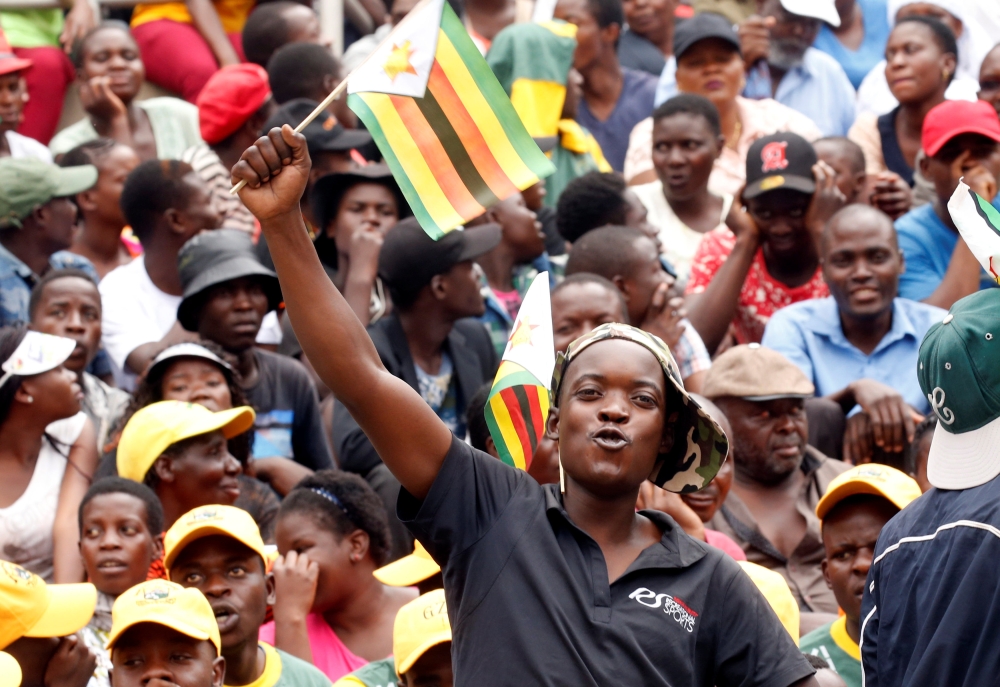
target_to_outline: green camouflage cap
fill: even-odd
[[[64,168],[32,158],[6,158],[0,158],[0,226],[21,226],[23,220],[38,207],[47,203],[54,198],[71,196],[91,188],[97,181],[98,173],[96,167],[89,165]]]
[[[657,336],[631,326],[617,323],[608,323],[600,326],[571,343],[565,352],[557,355],[551,386],[551,407],[557,407],[561,383],[572,360],[592,344],[609,339],[623,339],[638,344],[652,353],[660,364],[666,378],[680,397],[679,415],[675,427],[675,442],[669,453],[661,454],[649,478],[656,485],[675,493],[688,493],[700,490],[709,484],[718,472],[728,453],[728,440],[724,432],[711,416],[686,392],[678,367],[667,345]]]
[[[918,367],[919,384],[938,420],[928,457],[927,474],[930,484],[942,489],[966,489],[984,484],[1000,474],[1000,458],[996,450],[1000,440],[1000,311],[1000,289],[986,289],[955,302],[947,316],[927,332],[919,350]]]

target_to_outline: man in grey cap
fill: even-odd
[[[90,165],[63,168],[31,158],[7,158],[0,158],[0,326],[30,320],[29,303],[31,290],[41,276],[50,269],[74,268],[83,270],[97,279],[93,266],[87,259],[68,252],[77,217],[77,208],[69,198],[92,187],[97,181],[97,169]]]
[[[849,467],[844,462],[828,458],[807,444],[809,430],[804,401],[814,395],[814,386],[796,366],[776,351],[754,344],[735,346],[717,358],[704,381],[703,393],[721,408],[732,425],[731,444],[735,470],[734,483],[725,503],[708,525],[737,541],[746,551],[748,559],[784,575],[803,612],[803,629],[807,632],[819,618],[808,613],[837,613],[837,602],[824,580],[820,566],[825,554],[815,507],[831,480]]]

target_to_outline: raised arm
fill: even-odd
[[[386,372],[367,333],[344,298],[326,276],[302,220],[299,203],[309,175],[310,162],[305,139],[287,126],[274,129],[246,150],[232,172],[232,182],[247,181],[239,197],[261,223],[280,282],[288,314],[303,349],[318,374],[367,434],[387,467],[410,493],[419,498],[426,496],[451,444],[452,434],[420,396],[402,380]]]

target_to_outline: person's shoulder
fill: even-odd
[[[947,229],[942,222],[938,219],[931,203],[927,203],[911,210],[897,219],[894,224],[898,235],[900,239],[915,238],[926,236],[938,230],[939,226]]]
[[[633,97],[637,98],[646,96],[653,97],[658,83],[658,77],[644,71],[622,67],[624,85],[623,92],[627,91],[631,93]]]
[[[384,659],[373,661],[359,669],[345,676],[334,683],[334,687],[388,687],[396,682],[395,663],[391,656]]]
[[[254,352],[261,368],[276,371],[279,376],[286,379],[293,378],[297,380],[302,379],[310,381],[309,373],[301,362],[289,356],[283,355],[259,348],[253,348]]]
[[[123,286],[139,280],[143,267],[141,259],[134,259],[128,263],[118,266],[105,275],[98,285],[98,288],[103,298],[116,295],[127,296],[121,290]]]
[[[812,650],[824,646],[829,646],[833,641],[831,633],[831,629],[833,621],[821,626],[803,636],[800,640],[800,648],[803,653],[811,653]]]
[[[56,421],[47,425],[45,431],[46,435],[53,437],[57,441],[66,444],[73,444],[80,435],[88,419],[85,412],[81,411],[71,417]]]
[[[941,308],[933,305],[901,297],[897,297],[894,301],[895,306],[902,310],[903,314],[909,319],[911,323],[919,332],[921,336],[934,324],[943,320],[947,314],[947,310]]]
[[[91,261],[85,257],[71,252],[67,250],[62,250],[52,254],[50,257],[50,264],[53,269],[76,269],[87,273],[96,283],[99,279],[97,273]]]
[[[810,71],[818,76],[823,77],[836,78],[841,77],[849,83],[849,80],[843,68],[835,58],[825,52],[813,47],[809,47],[804,54],[803,59],[804,66]]]
[[[283,687],[329,687],[331,683],[329,678],[312,664],[279,649],[274,648],[275,653],[280,657],[282,669],[281,675],[277,684]]]
[[[816,325],[825,330],[827,324],[835,321],[839,327],[839,319],[837,305],[833,298],[828,296],[824,298],[814,298],[796,302],[781,308],[772,315],[768,323],[769,328],[774,322],[779,326],[794,326],[805,329],[813,329]]]
[[[48,163],[52,163],[53,159],[49,148],[37,140],[13,131],[7,131],[6,136],[10,145],[12,155],[19,157],[33,157]]]
[[[825,493],[828,483],[842,473],[850,469],[851,465],[841,460],[827,456],[823,453],[810,445],[806,445],[806,460],[812,463],[812,471],[819,483],[821,493]]]
[[[170,114],[177,114],[198,117],[198,110],[197,106],[182,99],[169,96],[161,96],[135,102],[147,112],[162,112]]]
[[[88,118],[84,118],[70,125],[59,132],[53,137],[49,144],[49,150],[54,155],[59,155],[68,152],[78,145],[85,142],[98,138],[98,134]]]

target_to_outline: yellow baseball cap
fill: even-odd
[[[124,632],[135,625],[143,623],[153,623],[162,625],[194,639],[211,641],[221,655],[221,639],[214,613],[207,599],[202,592],[194,588],[185,588],[168,580],[156,579],[138,584],[121,594],[114,603],[112,610],[112,625],[107,643],[109,653]]]
[[[214,535],[224,535],[235,539],[257,553],[266,563],[267,557],[265,546],[260,534],[259,528],[251,515],[241,508],[224,505],[206,505],[194,509],[181,516],[167,531],[164,538],[164,554],[163,563],[168,572],[177,555],[190,543],[203,537]]]
[[[406,587],[413,586],[440,572],[441,569],[418,540],[412,553],[378,569],[373,573],[377,580],[387,585],[397,587]]]
[[[160,401],[138,410],[129,420],[122,432],[117,451],[117,468],[120,476],[139,482],[143,481],[147,473],[157,459],[169,446],[182,440],[219,430],[229,439],[251,429],[256,416],[252,408],[245,406],[217,412],[213,412],[198,404],[175,401]]]
[[[0,650],[22,637],[48,638],[71,635],[84,627],[93,616],[97,599],[97,589],[90,583],[49,585],[41,578],[17,565],[6,561],[0,561]]]
[[[737,562],[768,602],[782,625],[791,636],[796,645],[799,645],[800,623],[800,610],[786,580],[781,574],[757,564],[746,561]]]
[[[11,655],[4,652],[0,652],[0,687],[19,687],[22,680],[22,672],[19,664]]]
[[[396,672],[400,676],[409,670],[418,659],[431,648],[440,644],[452,641],[452,634],[443,589],[437,589],[421,596],[400,608],[395,619],[393,634],[393,650]]]
[[[920,487],[915,480],[897,469],[881,464],[871,463],[856,466],[842,473],[830,482],[826,492],[816,506],[816,515],[822,520],[835,505],[847,497],[859,494],[867,494],[884,497],[901,510],[922,494]]]

